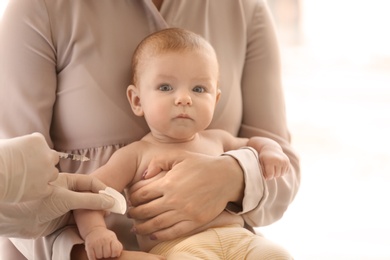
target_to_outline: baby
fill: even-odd
[[[223,152],[249,146],[259,157],[259,162],[263,170],[264,178],[269,179],[280,176],[288,172],[290,163],[279,144],[272,140],[264,137],[238,138],[225,131],[217,129],[207,129],[212,120],[215,108],[221,94],[218,84],[219,70],[216,52],[206,40],[194,33],[182,29],[172,28],[154,33],[143,40],[135,51],[132,62],[132,83],[126,91],[132,110],[137,116],[144,117],[151,131],[139,141],[130,144],[115,152],[108,162],[92,174],[109,186],[121,192],[141,183],[144,173],[152,159],[158,155],[179,151],[205,154],[211,156],[220,156]],[[244,223],[242,217],[225,210],[204,230],[200,230],[197,234],[164,242],[153,240],[148,236],[136,236],[142,250],[174,259],[184,259],[188,256],[195,256],[201,259],[217,259],[215,254],[227,257],[229,255],[235,259],[258,259],[264,251],[265,246],[261,237],[254,234],[243,227]],[[103,212],[96,211],[78,210],[75,215],[80,234],[85,239],[87,254],[90,259],[119,256],[123,248],[114,233],[106,228]]]

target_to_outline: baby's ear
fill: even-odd
[[[130,104],[135,115],[139,116],[143,116],[144,115],[139,94],[139,90],[133,85],[129,85],[127,89],[127,97]]]
[[[221,91],[218,87],[216,97],[216,102],[217,104],[220,99],[221,95]]]

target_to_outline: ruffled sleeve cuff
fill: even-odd
[[[257,151],[250,147],[244,147],[238,150],[229,151],[223,154],[235,158],[243,170],[245,185],[244,193],[244,197],[242,203],[242,209],[233,204],[229,204],[226,209],[230,212],[236,214],[244,214],[253,210],[261,206],[261,202],[264,200],[268,193],[264,178],[262,176],[261,168],[259,164],[259,160]]]

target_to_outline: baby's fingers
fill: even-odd
[[[264,168],[264,177],[266,180],[270,180],[274,178],[276,173],[275,170],[276,170],[274,166],[272,165],[266,165]]]
[[[123,248],[122,244],[118,241],[112,241],[111,244],[110,249],[107,256],[105,254],[105,258],[112,257],[118,257],[120,256],[123,249]]]

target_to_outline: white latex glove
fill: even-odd
[[[54,166],[58,163],[59,157],[56,152],[49,148],[42,134],[38,133],[9,139],[4,139],[0,140],[0,202],[17,202],[37,199],[45,196],[52,191],[52,186],[46,184],[51,181],[54,181],[58,175],[58,169]]]
[[[64,226],[72,220],[70,210],[82,208],[87,209],[101,210],[111,208],[114,204],[114,199],[104,194],[94,194],[87,192],[75,192],[78,191],[91,191],[95,193],[106,188],[104,184],[97,179],[87,175],[78,174],[60,173],[57,179],[50,184],[51,188],[51,192],[45,197],[37,200],[18,203],[0,203],[0,235],[10,237],[35,238],[47,235]]]

